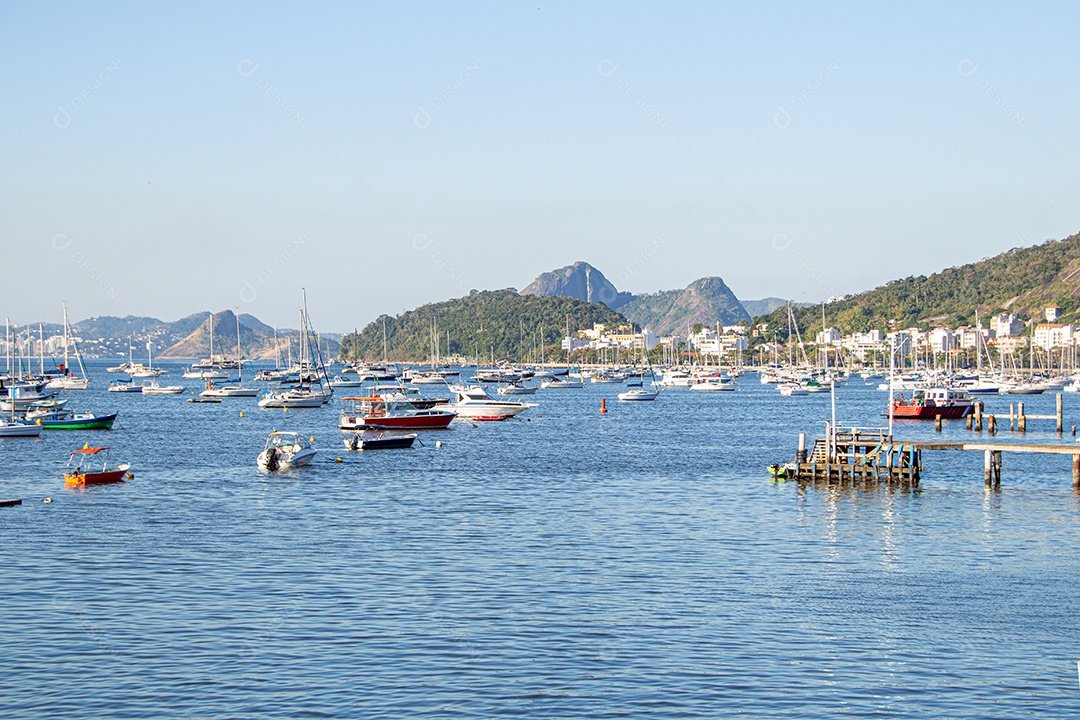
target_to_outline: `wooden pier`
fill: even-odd
[[[869,481],[917,485],[922,471],[921,450],[913,443],[894,442],[885,428],[836,428],[834,432],[826,422],[826,437],[815,440],[813,448],[807,453],[805,434],[800,434],[796,461],[785,466],[792,477],[797,480],[850,482]]]
[[[1080,494],[1080,444],[1041,444],[998,442],[895,441],[885,428],[832,428],[826,423],[826,437],[815,440],[812,450],[807,451],[805,434],[799,435],[799,447],[795,461],[784,466],[787,476],[799,481],[898,483],[917,486],[923,470],[922,452],[943,450],[984,453],[984,481],[987,487],[1000,488],[1003,453],[1010,452],[1072,456],[1072,478],[1074,491]]]

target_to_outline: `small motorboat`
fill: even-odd
[[[774,464],[767,467],[767,469],[770,474],[770,479],[774,481],[779,480],[784,480],[788,479],[789,475],[793,475],[795,469],[787,465]]]
[[[511,383],[500,386],[496,392],[501,395],[528,395],[535,394],[537,389],[535,386],[527,386],[520,383]]]
[[[809,392],[806,386],[800,383],[794,382],[779,384],[778,389],[780,394],[787,397],[800,396],[805,396],[809,394]]]
[[[142,394],[147,395],[175,395],[183,393],[185,389],[183,386],[176,385],[168,386],[161,386],[157,381],[144,382],[141,387]]]
[[[635,387],[626,391],[618,393],[618,399],[621,401],[652,401],[657,399],[660,391],[652,390],[648,390],[642,387]]]
[[[257,457],[257,463],[260,470],[270,472],[285,468],[296,467],[309,464],[315,455],[317,450],[311,446],[315,438],[308,439],[296,432],[282,431],[275,431],[268,435],[264,449]]]
[[[137,384],[130,380],[117,380],[110,383],[107,389],[108,392],[125,393],[142,393],[143,389],[143,385]]]
[[[344,439],[344,445],[347,450],[401,449],[413,447],[412,446],[417,437],[417,433],[398,433],[379,430],[366,430],[361,432],[357,432]]]
[[[115,483],[123,481],[129,475],[130,463],[124,463],[112,467],[108,466],[108,447],[92,447],[86,446],[71,453],[68,464],[69,471],[64,473],[65,484],[70,487],[82,487]],[[100,469],[97,469],[100,461]]]
[[[540,387],[544,389],[577,389],[584,388],[584,382],[579,379],[562,378],[558,377],[553,377],[542,381]]]
[[[729,377],[725,378],[717,376],[702,378],[690,386],[689,389],[696,392],[730,392],[737,390],[737,385],[735,381]]]
[[[35,423],[18,421],[9,421],[0,419],[0,438],[5,437],[40,437],[42,430],[42,426]]]

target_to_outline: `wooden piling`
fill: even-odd
[[[1002,463],[1002,451],[993,451],[994,489],[1000,490]]]
[[[984,451],[984,483],[987,488],[992,487],[992,473],[993,469],[992,460],[992,451],[988,449]]]
[[[992,435],[996,435],[997,431],[997,423],[995,414],[989,414],[987,422],[988,432]]]
[[[1017,420],[1019,432],[1024,433],[1026,432],[1026,419],[1023,402],[1018,402],[1018,416]]]
[[[807,459],[806,442],[806,433],[800,433],[798,439],[798,447],[796,461],[800,463],[805,463]]]
[[[1059,435],[1063,432],[1063,392],[1056,393],[1056,430]]]
[[[942,430],[942,418],[940,414],[935,414],[935,430],[940,433]]]
[[[973,428],[973,419],[971,414],[966,415],[966,429],[970,432]]]
[[[982,414],[983,404],[981,400],[979,400],[974,403],[975,425],[975,430],[981,432],[983,428],[982,419]]]
[[[1009,427],[1010,431],[1015,430],[1015,404],[1010,402],[1009,407]]]
[[[1074,491],[1080,492],[1080,454],[1075,454],[1073,457],[1073,487]]]

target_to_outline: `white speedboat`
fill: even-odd
[[[690,391],[701,392],[728,392],[737,390],[737,384],[733,379],[720,377],[709,377],[700,379],[689,387]]]
[[[314,438],[308,439],[296,432],[282,431],[274,431],[267,438],[264,450],[258,455],[257,462],[259,469],[270,472],[280,469],[300,466],[310,464],[316,453],[316,449],[312,445]]]
[[[501,395],[531,395],[536,393],[537,388],[534,386],[528,386],[518,383],[511,383],[499,387],[496,392]]]
[[[226,380],[230,377],[230,373],[226,370],[214,369],[205,369],[191,368],[184,372],[182,376],[185,379],[216,380]]]
[[[259,388],[245,388],[241,383],[229,384],[224,384],[216,386],[211,382],[208,382],[206,388],[200,392],[200,397],[221,398],[250,397],[257,397],[261,391]]]
[[[268,408],[307,408],[320,407],[328,402],[332,396],[331,391],[306,387],[295,388],[266,393],[258,403],[259,407]]]
[[[142,385],[136,384],[130,380],[117,380],[112,382],[111,382],[107,389],[108,392],[125,393],[142,393]]]
[[[658,399],[659,391],[645,389],[642,387],[636,387],[618,394],[619,401],[652,401]]]
[[[492,398],[480,385],[464,386],[451,384],[450,389],[456,396],[456,401],[445,406],[446,410],[452,411],[460,417],[475,419],[503,419],[514,416],[537,405],[533,403],[500,400]]]
[[[794,396],[805,396],[809,394],[808,389],[802,384],[794,382],[779,384],[778,389],[781,395],[789,397]]]
[[[584,381],[568,377],[552,377],[542,381],[540,387],[544,389],[579,389],[584,387]]]
[[[183,386],[176,385],[172,386],[162,386],[156,381],[151,381],[142,383],[141,390],[142,394],[147,395],[175,395],[183,393],[185,389]]]
[[[330,382],[331,387],[336,388],[351,388],[360,387],[363,385],[363,381],[358,376],[351,379],[340,376],[335,376]]]
[[[682,370],[669,370],[663,374],[658,383],[661,387],[669,388],[674,387],[689,387],[693,382],[693,378],[690,373]]]

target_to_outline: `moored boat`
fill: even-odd
[[[39,417],[35,421],[45,429],[54,430],[74,430],[111,429],[117,417],[117,412],[105,415],[97,415],[91,412],[73,412],[61,410],[53,413],[49,416]]]
[[[357,432],[344,439],[344,445],[347,450],[401,449],[411,448],[417,437],[417,433],[410,433],[390,432],[378,430],[367,430]]]
[[[312,445],[314,438],[308,439],[296,432],[284,431],[275,431],[268,435],[264,449],[257,457],[257,464],[260,469],[269,472],[284,468],[295,467],[310,464],[317,451]]]
[[[339,428],[343,430],[352,430],[372,428],[381,429],[407,429],[411,430],[446,429],[456,416],[455,412],[431,408],[421,409],[414,406],[402,395],[393,395],[386,397],[374,396],[343,398],[349,404],[341,413],[339,419]]]
[[[461,417],[476,419],[505,419],[514,416],[537,405],[533,403],[493,399],[480,385],[465,386],[459,385],[451,385],[450,389],[455,395],[455,401],[447,405],[447,409],[451,410]]]
[[[68,466],[70,470],[64,473],[66,486],[82,487],[120,482],[127,476],[131,466],[130,462],[111,467],[108,464],[108,447],[94,447],[84,446],[83,448],[73,451],[69,458]],[[100,470],[96,469],[98,460],[102,462]]]
[[[939,416],[943,419],[961,419],[974,410],[974,402],[966,392],[948,388],[930,388],[914,391],[910,400],[905,399],[903,395],[894,399],[891,411],[892,417],[896,419],[925,419],[932,420]]]

